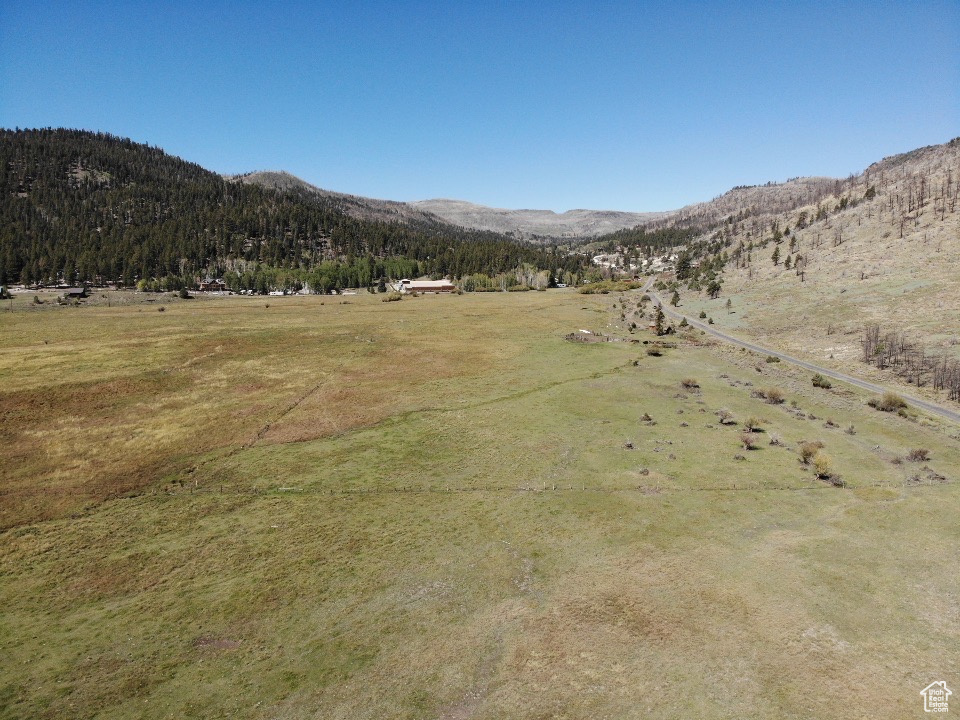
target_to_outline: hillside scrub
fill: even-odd
[[[820,373],[816,373],[812,378],[812,386],[824,389],[830,389],[832,386],[832,382]]]
[[[623,292],[638,289],[642,287],[642,283],[635,281],[623,281],[603,280],[578,287],[578,292],[582,294],[607,294],[611,292]]]
[[[907,402],[899,395],[893,392],[887,391],[879,398],[872,398],[868,401],[868,405],[878,410],[885,412],[896,412],[904,410],[908,407]]]

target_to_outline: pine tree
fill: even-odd
[[[657,336],[662,336],[665,332],[664,324],[665,316],[661,306],[657,304],[655,319],[655,332]]]

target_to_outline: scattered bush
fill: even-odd
[[[813,458],[812,462],[814,471],[818,478],[823,479],[828,479],[832,477],[832,460],[826,455],[822,453],[817,453]]]
[[[748,431],[753,432],[761,432],[762,428],[763,420],[755,417],[751,416],[744,422],[744,426]]]
[[[746,431],[748,432],[742,432],[740,436],[740,441],[743,446],[744,450],[753,450],[757,447],[754,436],[752,432]]]
[[[712,317],[708,319],[708,324],[713,326],[714,322],[712,318]]]
[[[907,460],[914,462],[925,462],[929,460],[929,450],[921,448],[913,449],[907,454]]]
[[[773,446],[782,446],[782,441],[779,435],[775,434],[771,434],[770,437],[769,444]]]
[[[855,427],[852,423],[845,431],[848,435],[856,435],[856,431]]]
[[[34,295],[33,299],[33,303],[36,304],[41,305],[39,304],[44,304],[44,301],[39,298],[39,296],[35,295]]]
[[[812,381],[813,386],[816,387],[826,389],[830,389],[832,386],[831,382],[825,377],[818,373],[813,376]]]
[[[707,315],[705,311],[701,311],[699,314],[699,318],[702,319],[706,319],[707,317]]]
[[[679,327],[687,327],[690,325],[689,324],[686,317],[683,317],[679,325]]]
[[[685,378],[680,383],[683,388],[689,390],[698,389],[700,386],[697,380],[693,378]]]
[[[768,363],[779,363],[782,361],[779,357],[771,355],[768,355],[766,359],[767,364]]]
[[[886,412],[891,412],[905,410],[908,406],[906,402],[902,397],[895,393],[889,391],[884,393],[880,399],[874,398],[868,401],[868,405],[878,410]]]
[[[157,308],[158,310],[158,312],[163,312],[165,311],[165,307],[161,306]]]
[[[383,302],[393,302],[402,300],[403,295],[399,292],[394,291],[389,293],[380,299]]]
[[[733,415],[729,410],[725,409],[719,409],[716,413],[722,425],[731,425],[735,424],[735,421]]]
[[[818,441],[814,441],[812,442],[803,442],[800,444],[799,451],[801,459],[804,465],[809,465],[811,461],[824,446],[822,442]]]
[[[662,351],[659,347],[653,346],[647,348],[646,353],[648,356],[659,357],[663,355]]]
[[[764,391],[767,402],[771,404],[782,404],[785,400],[784,392],[780,388],[772,387],[774,388],[769,388]]]

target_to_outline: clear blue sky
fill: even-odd
[[[148,143],[222,173],[281,168],[328,189],[397,200],[451,197],[502,207],[661,210],[711,198],[734,186],[804,175],[847,176],[881,157],[960,136],[960,1],[900,2],[539,2],[183,2],[42,2],[0,1],[0,127],[62,126],[106,131]]]

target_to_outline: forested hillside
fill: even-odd
[[[0,283],[119,281],[129,286],[140,280],[162,280],[167,288],[203,275],[229,276],[240,286],[263,290],[268,284],[296,279],[319,289],[372,285],[382,278],[427,274],[459,277],[474,273],[496,274],[525,265],[552,272],[577,271],[582,260],[519,244],[498,234],[427,222],[377,222],[350,217],[331,199],[298,189],[281,190],[225,180],[222,176],[150,146],[106,134],[64,129],[0,130]]]

